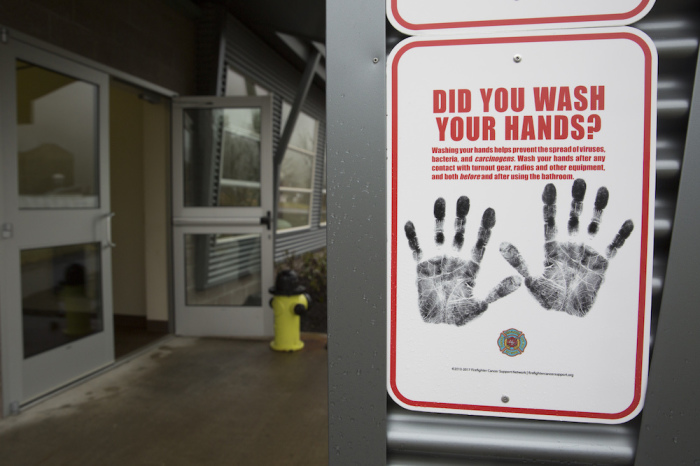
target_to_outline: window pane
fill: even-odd
[[[288,149],[286,153],[280,168],[280,186],[285,187],[311,189],[312,185],[313,165],[314,157],[308,154],[302,153],[296,150]]]
[[[244,76],[228,67],[227,72],[225,96],[260,96],[269,95],[268,91],[259,85],[253,80]]]
[[[224,137],[223,164],[219,189],[219,206],[260,206],[260,154],[259,141],[235,133],[231,131],[224,131]]]
[[[315,154],[316,150],[317,136],[318,121],[303,112],[300,112],[290,139],[289,146],[306,151],[310,152]],[[283,132],[286,125],[287,120],[291,111],[291,106],[283,101],[282,128]]]
[[[285,190],[280,187],[280,198],[278,210],[277,229],[281,230],[289,228],[308,226],[310,222],[310,204],[311,194],[308,192],[298,192]]]
[[[184,113],[184,155],[185,207],[240,207],[260,205],[260,125],[261,112],[259,108],[238,108],[236,109],[186,109]]]
[[[297,120],[284,158],[280,168],[280,189],[277,227],[278,231],[290,228],[310,226],[311,196],[313,188],[313,178],[318,132],[318,121],[303,113],[300,113]],[[283,101],[282,127],[286,125],[292,106]]]
[[[261,239],[259,234],[237,234],[233,235],[211,234],[187,234],[185,238],[186,284],[186,303],[191,306],[260,306],[262,302],[261,259]]]
[[[103,330],[103,315],[102,311],[100,243],[25,250],[21,251],[21,278],[24,357],[27,358],[63,345]]]
[[[18,167],[19,205],[23,209],[95,208],[99,206],[98,183],[97,86],[75,79],[23,61],[16,61],[17,89]]]

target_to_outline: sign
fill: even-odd
[[[653,6],[655,0],[460,0],[433,0],[429,2],[422,0],[387,0],[387,16],[396,29],[410,35],[433,33],[446,33],[453,34],[482,28],[495,29],[520,29],[565,28],[591,26],[620,26],[630,24],[644,17]]]
[[[405,408],[424,411],[587,422],[620,423],[632,418],[641,410],[647,381],[654,212],[657,56],[653,43],[642,32],[629,28],[591,28],[578,30],[523,32],[497,37],[406,39],[391,53],[388,66],[388,213],[389,263],[388,390],[394,400]]]

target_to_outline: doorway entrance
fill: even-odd
[[[109,365],[117,359],[160,338],[170,330],[170,239],[169,208],[170,100],[140,88],[110,78],[108,74],[11,38],[0,50],[0,134],[0,338],[3,413],[9,413],[53,391]]]
[[[119,359],[169,333],[169,282],[171,275],[169,271],[169,213],[168,204],[170,144],[170,100],[161,96],[113,78],[110,82],[110,187],[112,203],[112,240],[114,244],[112,262],[114,311],[115,358]]]
[[[176,334],[192,336],[239,336],[256,337],[273,335],[273,322],[268,290],[273,284],[273,225],[272,96],[260,97],[194,97],[173,99],[173,245]]]

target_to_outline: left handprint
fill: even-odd
[[[422,252],[419,245],[414,224],[409,220],[405,225],[405,232],[414,258],[417,262],[417,284],[420,314],[425,322],[436,323],[444,323],[461,326],[479,316],[487,309],[489,304],[515,291],[522,283],[520,276],[512,276],[504,279],[482,300],[475,298],[473,294],[475,282],[486,247],[496,220],[494,210],[488,207],[484,212],[478,234],[478,239],[472,251],[472,258],[468,261],[456,255],[438,255],[422,262]],[[453,243],[454,253],[459,253],[463,245],[466,219],[471,204],[467,196],[460,196],[456,206],[455,233]],[[439,197],[434,204],[435,228],[435,241],[438,246],[443,246],[444,240],[445,199]]]

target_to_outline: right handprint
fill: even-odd
[[[525,284],[529,291],[545,309],[565,312],[571,315],[582,317],[589,312],[595,301],[599,289],[604,279],[609,262],[630,235],[634,227],[632,220],[625,221],[603,255],[589,246],[579,242],[564,242],[555,240],[557,230],[555,222],[556,210],[556,190],[554,184],[547,184],[544,189],[542,197],[543,203],[545,242],[545,272],[540,278],[530,276],[525,262],[516,247],[506,241],[500,245],[501,255],[525,278]],[[577,235],[586,189],[585,180],[576,179],[572,188],[572,199],[568,231],[570,236]],[[597,233],[603,211],[607,205],[609,196],[607,188],[601,187],[597,192],[592,219],[588,227],[588,232],[592,237]]]

